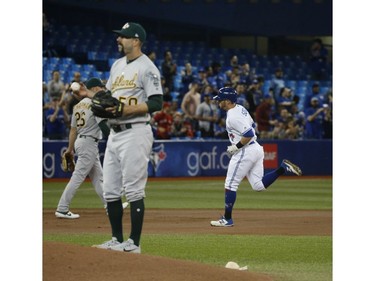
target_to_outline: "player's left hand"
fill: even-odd
[[[122,116],[122,113],[124,104],[117,99],[113,97],[110,93],[104,91],[100,91],[96,93],[92,99],[92,102],[91,109],[94,115],[98,117],[107,118],[117,118]]]
[[[232,146],[228,146],[227,149],[227,153],[231,154],[229,155],[233,155],[240,150],[239,149],[236,145],[230,145]]]

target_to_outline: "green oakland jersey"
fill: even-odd
[[[113,97],[115,97],[125,104],[125,106],[129,106],[143,103],[148,101],[148,98],[153,95],[163,95],[161,84],[160,72],[155,65],[146,55],[143,54],[132,62],[128,63],[126,56],[114,62],[110,71],[110,76],[105,87],[111,91]],[[141,115],[122,117],[115,119],[110,119],[109,124],[118,124],[142,122],[146,122],[150,120],[150,114],[148,113],[142,116]]]
[[[86,135],[91,136],[98,139],[102,138],[101,130],[98,124],[103,119],[94,116],[92,110],[91,112],[91,108],[92,100],[91,99],[86,97],[86,98],[82,99],[79,103],[74,106],[73,111],[71,122],[71,127],[77,128],[77,134],[82,135]]]

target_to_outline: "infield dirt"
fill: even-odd
[[[237,280],[260,281],[273,280],[270,276],[244,271],[239,271],[213,266],[192,262],[147,255],[127,254],[76,245],[44,241],[43,246],[43,281],[71,280],[80,281],[88,280],[92,281],[123,280],[139,281],[143,280],[182,281]],[[332,211],[290,210],[236,210],[235,226],[230,228],[218,228],[210,227],[209,221],[218,217],[222,210],[158,209],[147,209],[145,214],[143,234],[172,233],[223,234],[252,235],[299,235],[332,236]],[[82,216],[76,220],[56,219],[52,209],[43,209],[43,234],[66,233],[76,234],[83,233],[104,233],[110,235],[110,226],[104,210],[94,209],[76,209],[72,211]],[[129,230],[130,226],[127,211],[124,215],[124,229]]]

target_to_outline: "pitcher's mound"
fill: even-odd
[[[156,280],[165,281],[203,281],[218,280],[239,281],[243,280],[252,281],[271,281],[272,277],[246,271],[239,271],[231,269],[222,268],[203,264],[196,262],[176,260],[168,258],[151,256],[144,254],[134,254],[118,252],[76,245],[53,242],[43,242],[43,281],[82,281],[86,280],[95,281],[111,281],[115,280],[144,281]]]

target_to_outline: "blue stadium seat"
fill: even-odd
[[[295,90],[297,87],[297,81],[295,80],[286,80],[285,83],[286,87],[290,88]]]
[[[97,70],[96,69],[95,65],[91,64],[83,64],[83,71],[90,72],[95,71],[93,70]]]
[[[70,65],[75,63],[74,59],[70,57],[64,57],[62,58],[61,59],[62,63],[65,64],[66,64]]]
[[[74,72],[82,72],[83,70],[83,66],[79,64],[73,64],[71,67],[71,71]]]

